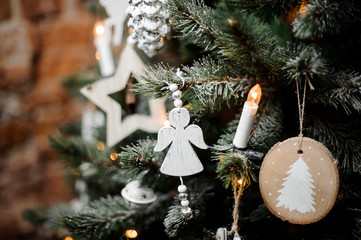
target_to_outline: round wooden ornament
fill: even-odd
[[[302,153],[298,153],[298,137],[294,137],[286,140],[280,143],[275,144],[265,157],[260,170],[259,181],[261,194],[268,209],[276,216],[291,223],[300,224],[310,224],[318,221],[328,214],[335,202],[338,193],[339,181],[337,162],[327,148],[322,144],[310,138],[303,138],[302,143]]]

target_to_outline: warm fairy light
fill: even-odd
[[[67,238],[66,236],[64,240],[72,240],[74,239],[70,236],[67,236]]]
[[[166,127],[170,127],[171,125],[169,120],[165,120],[164,123],[165,128]]]
[[[228,17],[227,22],[228,22],[230,26],[234,26],[237,22],[236,20],[229,18]]]
[[[248,143],[249,138],[252,128],[254,120],[255,117],[258,109],[258,105],[260,101],[262,94],[261,88],[259,84],[254,85],[249,92],[248,96],[243,108],[242,113],[236,132],[233,142],[234,146],[241,149],[246,148]]]
[[[138,234],[136,230],[130,229],[131,230],[127,230],[126,233],[126,237],[131,238],[135,238],[139,235]]]
[[[97,22],[94,27],[94,35],[95,35],[99,36],[104,35],[105,31],[105,28],[102,22]]]
[[[306,16],[308,9],[307,3],[304,1],[303,1],[300,6],[299,10],[299,14],[304,17],[305,16]]]
[[[104,151],[105,149],[105,144],[102,142],[98,142],[97,145],[97,149],[100,151]]]
[[[118,157],[117,153],[111,153],[110,156],[111,160],[115,161],[116,159],[117,161]]]
[[[73,168],[70,172],[72,176],[78,177],[80,175],[78,171],[74,169]]]
[[[99,62],[100,58],[99,53],[100,52],[96,51],[95,56],[96,60],[98,60]]]
[[[261,98],[262,94],[261,88],[259,84],[256,84],[250,91],[248,95],[247,101],[248,103],[253,105],[253,104],[258,106],[259,103]]]
[[[221,155],[219,156],[220,162],[224,162],[224,155]]]
[[[242,187],[243,184],[243,179],[239,179],[238,182]]]

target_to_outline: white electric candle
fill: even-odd
[[[95,106],[89,103],[89,104],[85,106],[82,113],[81,126],[81,135],[83,139],[89,142],[94,143],[96,142],[96,134],[97,128],[98,128],[104,125],[105,121],[105,117],[103,113],[101,111],[97,110]]]
[[[233,142],[234,145],[238,148],[245,148],[247,145],[249,136],[252,129],[253,122],[258,109],[258,105],[261,98],[262,92],[260,87],[257,83],[250,91],[247,100],[244,105],[239,123],[237,129]]]
[[[113,74],[115,70],[114,61],[111,49],[110,41],[106,38],[105,33],[105,29],[104,25],[100,22],[95,25],[94,30],[94,43],[98,53],[100,70],[102,76],[109,76]]]

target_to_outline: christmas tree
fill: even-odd
[[[287,172],[288,176],[282,180],[284,180],[283,185],[282,183],[283,188],[279,190],[280,196],[277,198],[278,202],[277,207],[282,206],[289,209],[291,211],[296,210],[302,213],[310,211],[315,211],[314,204],[314,198],[311,196],[315,194],[312,188],[315,188],[312,183],[312,176],[309,172],[309,168],[302,158],[300,157],[295,163],[290,166],[290,170]]]
[[[172,37],[151,61],[144,54],[137,50],[147,63],[146,70],[136,75],[127,85],[134,85],[138,100],[128,101],[123,96],[134,92],[125,90],[118,94],[112,93],[113,99],[118,98],[123,106],[122,114],[131,116],[134,105],[137,113],[150,114],[150,107],[143,106],[145,95],[151,100],[171,96],[178,88],[182,94],[172,98],[183,101],[183,107],[189,111],[190,121],[201,128],[209,150],[201,150],[194,148],[204,168],[200,173],[182,178],[187,188],[179,187],[179,178],[162,174],[160,170],[168,149],[162,152],[153,151],[158,140],[156,134],[137,130],[110,148],[101,143],[106,139],[101,128],[96,135],[97,141],[90,142],[78,137],[50,138],[50,144],[70,166],[79,196],[72,204],[57,209],[27,210],[26,217],[43,229],[58,229],[56,237],[60,239],[144,239],[228,239],[238,236],[245,239],[361,239],[361,197],[360,184],[361,164],[361,39],[360,19],[361,4],[357,1],[316,0],[302,1],[278,0],[221,0],[217,1],[195,0],[143,1],[131,1],[133,5],[144,4],[152,13],[154,4],[162,4],[170,16],[165,16],[172,29]],[[318,222],[306,225],[293,224],[280,220],[268,210],[261,196],[257,183],[259,170],[265,155],[276,143],[300,134],[300,117],[296,92],[304,93],[305,116],[302,121],[303,135],[316,140],[326,146],[338,162],[340,181],[338,198],[331,212]],[[235,139],[239,134],[244,135],[248,130],[237,130],[239,124],[244,121],[253,129],[244,146]],[[155,47],[139,45],[152,56],[165,38],[157,36]],[[257,84],[262,88],[262,98],[252,91],[247,101],[251,87]],[[244,120],[242,108],[255,108],[254,114]],[[138,15],[131,12],[132,27],[139,23]],[[284,184],[285,189],[292,176],[295,164],[291,168]],[[83,75],[73,78],[72,87],[80,79],[85,79]],[[155,21],[159,18],[155,15],[147,15]],[[305,177],[312,183],[305,168]],[[308,209],[312,209],[312,201],[308,202]],[[280,204],[287,206],[283,201],[280,195]],[[183,210],[189,205],[191,212]],[[312,185],[309,194],[312,200]]]

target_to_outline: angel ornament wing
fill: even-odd
[[[156,145],[154,151],[159,152],[170,146],[160,170],[164,174],[174,176],[187,176],[195,174],[203,170],[203,166],[195,152],[191,144],[191,143],[197,147],[203,149],[207,149],[208,147],[203,138],[203,134],[201,128],[198,126],[193,124],[189,125],[190,117],[189,112],[184,108],[174,108],[169,115],[169,120],[172,127],[164,127],[159,130],[158,135],[158,140]]]

